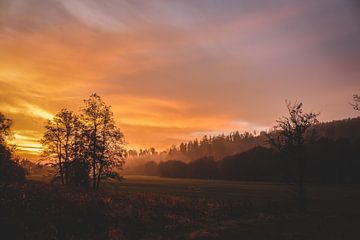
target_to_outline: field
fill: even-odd
[[[291,192],[289,185],[283,183],[261,182],[228,181],[216,180],[188,179],[167,178],[152,176],[127,175],[122,183],[114,182],[107,182],[104,186],[105,190],[114,193],[146,193],[189,198],[219,201],[247,201],[260,204],[268,202],[275,202],[287,205],[293,203],[294,197]],[[360,185],[356,184],[338,185],[321,185],[310,184],[306,187],[310,205],[314,205],[317,209],[325,207],[333,206],[332,209],[352,211],[356,208],[360,207]]]
[[[210,180],[175,179],[141,176],[126,176],[122,183],[109,181],[104,183],[101,192],[89,197],[91,204],[94,197],[101,196],[101,202],[107,206],[106,219],[111,215],[110,225],[100,235],[101,240],[105,235],[110,239],[290,239],[359,239],[360,229],[360,185],[307,185],[307,193],[309,200],[308,210],[305,214],[297,212],[294,200],[288,185],[280,183],[254,182],[241,182]],[[32,175],[31,180],[46,182],[46,178]],[[53,228],[59,227],[55,222]],[[48,198],[45,194],[43,202]],[[70,196],[77,196],[76,192]],[[95,208],[100,211],[100,206]],[[49,189],[49,184],[45,184]]]

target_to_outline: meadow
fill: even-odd
[[[289,185],[283,183],[261,182],[245,182],[210,180],[182,179],[172,179],[158,177],[127,175],[122,182],[106,181],[99,193],[85,194],[90,199],[100,199],[104,206],[95,208],[106,209],[105,214],[102,210],[100,215],[112,223],[99,231],[100,238],[119,239],[358,239],[360,235],[360,188],[359,184],[331,185],[308,184],[306,188],[309,201],[307,212],[301,213],[296,210],[294,198],[291,193]],[[46,178],[39,176],[29,177],[35,182],[41,181],[46,183]],[[85,235],[74,233],[75,238],[80,239]]]
[[[288,184],[280,182],[263,182],[214,180],[194,179],[168,178],[153,176],[127,175],[122,183],[108,181],[105,186],[105,189],[115,192],[120,192],[139,193],[139,192],[202,199],[219,201],[223,200],[232,201],[242,200],[243,201],[250,201],[256,203],[263,203],[271,201],[287,204],[291,203],[293,199],[291,188]],[[329,205],[337,206],[337,208],[351,208],[357,206],[357,201],[360,200],[360,184],[307,184],[307,193],[310,203],[318,207]]]

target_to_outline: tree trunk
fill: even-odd
[[[65,146],[65,158],[64,162],[65,166],[65,183],[67,186],[68,182],[69,168],[68,166],[69,162],[69,160],[68,162],[69,158],[69,152],[68,154],[69,143],[69,136],[68,134],[70,133],[67,133],[66,141]]]
[[[97,179],[96,172],[96,153],[97,137],[97,127],[95,123],[94,122],[94,126],[93,137],[92,135],[93,139],[93,155],[92,153],[93,157],[92,156],[93,160],[93,164],[92,162],[93,168],[93,190],[96,190],[97,183],[96,185],[97,180],[95,179]]]
[[[103,167],[104,166],[100,165],[98,174],[97,179],[96,189],[99,189],[99,187],[101,179],[101,175],[103,168]]]
[[[93,165],[92,163],[93,167],[93,178],[92,176],[93,184],[93,190],[96,190],[96,164],[94,158],[93,161]]]
[[[62,154],[61,147],[61,143],[58,143],[57,146],[58,153],[59,165],[59,172],[62,184],[63,185],[65,184],[64,180],[64,176],[62,162],[61,156]]]
[[[305,161],[302,155],[302,148],[300,147],[297,154],[298,169],[297,186],[297,193],[298,209],[299,211],[304,212],[306,211],[307,203],[305,188],[304,184],[305,172]]]

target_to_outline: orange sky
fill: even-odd
[[[203,1],[136,1],[114,0],[107,1],[83,0],[44,1],[36,0],[0,0],[0,111],[14,120],[14,141],[22,152],[37,154],[42,149],[38,141],[43,131],[43,123],[60,109],[65,107],[77,111],[83,100],[95,91],[110,105],[130,147],[155,147],[163,150],[173,144],[207,134],[214,134],[236,130],[261,130],[271,127],[276,119],[284,113],[284,99],[302,100],[307,110],[321,111],[321,121],[356,116],[349,105],[352,94],[360,91],[360,30],[359,5],[354,1],[320,0],[316,1],[217,1],[213,0]]]

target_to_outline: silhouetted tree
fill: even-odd
[[[129,150],[128,149],[127,155],[130,157],[137,157],[138,155],[137,151],[133,149]]]
[[[360,111],[360,95],[356,94],[353,95],[353,101],[355,101],[351,104],[355,110]]]
[[[123,147],[124,143],[124,136],[116,126],[110,106],[106,105],[104,101],[96,94],[92,94],[89,99],[84,100],[85,106],[82,110],[82,114],[81,117],[84,124],[84,130],[88,140],[88,151],[90,159],[90,164],[92,175],[93,190],[98,189],[102,178],[118,176],[113,171],[115,167],[120,168],[123,166],[126,153]]]
[[[230,156],[226,157],[222,160],[218,162],[218,166],[219,178],[224,179],[233,180],[256,181],[260,180],[263,181],[273,180],[278,181],[281,175],[279,174],[278,163],[272,159],[272,151],[271,149],[259,146],[244,152]]]
[[[80,131],[77,116],[73,112],[66,109],[62,109],[52,120],[48,120],[45,126],[46,130],[41,141],[41,142],[44,147],[43,155],[45,158],[54,162],[54,167],[56,167],[59,178],[60,177],[62,184],[68,184],[69,176],[69,166],[71,161],[70,157],[78,153],[73,152],[76,148],[76,143],[75,139],[76,133]]]
[[[160,176],[166,177],[179,178],[185,178],[189,177],[189,166],[185,163],[181,161],[177,160],[170,160],[168,161],[159,163],[158,169]]]
[[[12,148],[10,148],[6,141],[11,135],[11,130],[12,120],[7,118],[0,112],[0,181],[21,181],[25,180],[25,169],[20,166],[18,161],[14,160],[12,154]]]
[[[10,129],[12,124],[12,120],[7,118],[1,112],[0,115],[0,143],[5,144],[5,139],[11,135],[11,129]]]
[[[268,135],[268,141],[270,145],[289,161],[293,161],[295,167],[294,172],[289,175],[289,180],[295,184],[295,192],[297,196],[298,204],[298,208],[301,210],[305,210],[306,206],[306,200],[304,182],[306,162],[304,156],[303,156],[305,140],[305,131],[318,122],[317,117],[319,113],[303,113],[302,108],[304,104],[296,102],[293,104],[287,100],[286,103],[289,115],[288,117],[283,117],[278,120],[273,133]]]
[[[191,162],[189,165],[190,170],[189,174],[191,178],[212,179],[217,178],[218,172],[217,166],[215,161],[213,157],[204,157]]]

